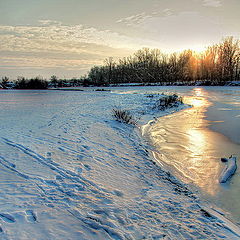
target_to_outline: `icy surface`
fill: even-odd
[[[157,161],[177,177],[186,183],[196,186],[201,194],[209,201],[224,209],[227,215],[235,221],[240,222],[240,204],[239,200],[240,194],[239,189],[240,181],[239,168],[227,183],[223,184],[219,184],[219,178],[226,165],[219,160],[223,157],[228,157],[232,155],[237,156],[237,164],[239,164],[240,150],[240,146],[237,141],[240,135],[240,123],[237,116],[240,114],[240,88],[234,87],[196,87],[187,89],[177,88],[176,91],[183,91],[184,99],[194,107],[169,115],[160,118],[151,125],[147,132],[150,135],[151,143],[157,151],[154,152],[154,156]]]
[[[213,124],[209,127],[215,131],[222,133],[234,142],[240,144],[240,87],[222,88],[218,87],[210,90],[212,95],[211,98],[214,104],[210,106],[207,112],[208,120],[216,122]]]
[[[132,111],[135,116],[141,116],[151,108],[153,100],[142,93],[152,90],[148,88],[143,91],[141,87],[141,91],[117,90],[110,92],[81,92],[39,91],[0,91],[0,181],[1,185],[0,198],[0,239],[116,239],[223,239],[239,239],[239,235],[228,227],[223,220],[218,218],[201,207],[201,203],[193,193],[169,174],[163,171],[151,161],[151,157],[148,153],[148,148],[141,138],[138,129],[113,121],[111,115],[111,109],[115,106],[120,106]]]

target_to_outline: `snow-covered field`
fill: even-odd
[[[96,92],[89,89],[83,92],[73,91],[0,91],[0,98],[0,201],[0,239],[43,239],[194,239],[240,239],[240,232],[236,226],[223,219],[222,215],[210,209],[201,202],[196,194],[190,191],[187,186],[181,183],[169,173],[163,171],[152,159],[151,148],[141,136],[139,129],[113,121],[111,114],[112,107],[118,106],[130,110],[137,118],[141,117],[139,124],[143,124],[153,116],[149,114],[155,99],[146,96],[153,91],[161,93],[168,88],[158,87],[129,87],[127,88],[116,88],[109,92]],[[170,88],[174,91],[182,93],[188,92],[192,88]]]

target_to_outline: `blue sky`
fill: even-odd
[[[202,50],[207,45],[218,42],[225,36],[233,36],[239,39],[240,33],[240,0],[87,0],[20,0],[0,0],[0,76],[8,76],[12,78],[19,76],[38,76],[49,77],[54,74],[60,77],[77,77],[88,72],[91,66],[101,64],[105,58],[112,56],[116,59],[126,56],[143,47],[159,48],[164,52],[172,52],[184,49]]]

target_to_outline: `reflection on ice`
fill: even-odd
[[[197,156],[203,156],[206,148],[207,142],[207,140],[203,132],[202,132],[197,129],[188,129],[187,132],[189,142],[188,143],[189,149],[191,152],[192,153],[191,155],[194,159]]]
[[[205,118],[206,109],[212,104],[208,100],[208,93],[200,88],[195,88],[193,91],[193,96],[188,96],[184,98],[185,102],[193,106],[193,107],[177,113],[158,119],[157,123],[151,126],[148,133],[148,137],[154,146],[157,152],[153,153],[156,160],[162,164],[165,168],[169,169],[186,183],[193,183],[211,195],[216,195],[219,191],[221,186],[218,183],[218,177],[224,165],[218,160],[223,156],[228,155],[233,147],[225,137],[215,132],[210,131],[207,127],[210,123]]]
[[[198,96],[198,97],[203,95],[203,89],[201,88],[194,88],[193,90],[196,96]]]
[[[191,99],[187,99],[189,100],[189,104],[190,104],[196,107],[200,107],[200,106],[204,105],[204,102],[202,98],[189,98]]]
[[[199,188],[204,195],[211,201],[215,202],[219,206],[230,212],[234,216],[235,220],[240,221],[240,210],[239,193],[240,179],[238,170],[229,183],[223,185],[218,183],[219,176],[225,165],[220,160],[221,157],[228,157],[233,154],[239,157],[240,153],[239,145],[240,141],[239,122],[235,120],[239,117],[240,92],[238,88],[199,88],[192,88],[190,92],[184,92],[184,102],[194,107],[173,114],[159,118],[156,124],[151,125],[145,136],[148,137],[150,142],[155,148],[153,155],[156,160],[164,168],[170,171],[179,178],[186,183],[191,183]],[[219,109],[229,109],[227,112]]]

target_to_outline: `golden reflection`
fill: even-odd
[[[201,97],[184,97],[184,102],[187,104],[191,105],[191,106],[199,108],[200,107],[205,107],[209,106],[210,103],[205,99],[207,98]]]
[[[207,99],[207,93],[203,90],[205,89],[199,88],[194,88],[193,91],[193,96],[190,96],[184,97],[184,102],[194,107],[204,107],[206,109],[210,104],[210,103]]]
[[[203,89],[201,88],[194,88],[193,90],[195,94],[195,95],[199,97],[199,96],[203,96]]]
[[[190,101],[190,105],[193,105],[195,107],[200,107],[204,105],[204,100],[201,98],[190,98],[189,101]]]
[[[218,180],[218,176],[222,166],[219,160],[221,155],[216,150],[216,143],[219,137],[206,128],[208,123],[205,119],[205,112],[210,103],[200,87],[194,90],[194,96],[189,96],[184,99],[185,102],[192,105],[194,107],[160,118],[157,123],[152,125],[149,130],[151,140],[157,151],[153,154],[157,161],[163,163],[163,165],[183,181],[187,183],[193,183],[202,188],[208,193],[212,195],[216,194],[219,188]]]
[[[196,156],[204,156],[205,149],[207,142],[206,136],[204,134],[204,132],[203,132],[198,129],[188,129],[187,131],[187,135],[189,139],[189,149],[193,154],[191,155]]]

